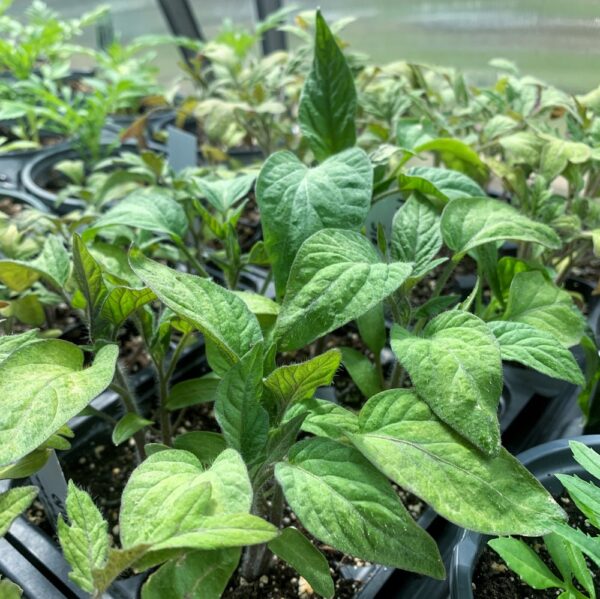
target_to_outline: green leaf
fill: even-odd
[[[288,462],[279,462],[275,468],[275,475],[291,508],[308,531],[319,540],[339,550],[362,559],[439,578],[444,578],[444,568],[435,542],[413,520],[386,479],[379,473],[353,448],[327,439],[315,438],[298,443],[290,452]]]
[[[412,118],[399,118],[396,130],[396,140],[399,147],[412,153],[415,148],[428,142],[433,139],[434,131],[431,122],[422,122],[418,119]]]
[[[335,590],[329,569],[329,565],[324,555],[296,528],[290,527],[282,530],[280,536],[269,543],[269,550],[292,566],[300,575],[304,577],[317,594],[326,598],[333,598]]]
[[[318,161],[322,161],[332,155],[353,146],[356,141],[356,132],[355,119],[357,102],[353,76],[342,52],[319,10],[317,10],[313,65],[302,90],[299,109],[299,120],[302,133]]]
[[[174,448],[188,451],[204,464],[209,464],[215,461],[220,454],[227,449],[227,444],[222,434],[206,431],[192,431],[176,437],[173,443]]]
[[[495,458],[486,457],[440,421],[414,391],[393,388],[370,399],[363,408],[359,416],[360,433],[348,435],[353,444],[383,473],[403,488],[417,495],[443,517],[459,526],[485,534],[538,536],[550,532],[554,523],[565,519],[564,513],[538,481],[513,457],[503,448]]]
[[[317,167],[309,168],[291,153],[286,151],[278,152],[270,156],[263,166],[257,180],[256,191],[266,248],[271,260],[278,297],[283,295],[292,263],[303,242],[313,234],[325,228],[334,228],[359,230],[366,218],[370,206],[372,189],[372,166],[366,154],[361,149],[352,149],[333,156]]]
[[[108,293],[108,289],[104,281],[102,270],[100,265],[88,250],[81,237],[75,233],[72,240],[73,246],[74,274],[78,287],[85,299],[89,322],[93,325],[96,321]]]
[[[395,214],[392,225],[391,250],[392,257],[396,260],[413,264],[413,270],[411,274],[411,279],[419,279],[446,259],[434,259],[441,249],[442,239],[440,228],[440,219],[437,213],[425,199],[416,195],[412,195]]]
[[[87,229],[84,235],[86,239],[92,238],[97,231],[105,227],[120,225],[167,235],[171,238],[178,241],[183,239],[187,230],[188,223],[185,211],[173,198],[171,193],[166,190],[157,188],[142,190],[137,190],[116,204],[96,221],[93,226]]]
[[[582,551],[586,555],[600,568],[600,543],[597,537],[592,537],[587,535],[579,529],[574,529],[566,523],[555,523],[551,530]]]
[[[540,160],[540,174],[550,181],[560,175],[569,163],[576,164],[580,164],[589,161],[592,157],[592,148],[584,143],[555,138],[551,138],[547,140],[542,149]]]
[[[412,167],[399,175],[398,180],[399,189],[403,191],[418,191],[426,195],[433,196],[445,204],[451,200],[466,197],[478,197],[486,195],[479,185],[469,177],[460,172],[444,168],[430,167]]]
[[[142,589],[141,599],[165,599],[165,597],[173,597],[189,599],[220,599],[228,583],[231,576],[237,567],[240,557],[240,550],[236,548],[208,551],[195,551],[187,553],[176,559],[171,560],[162,566],[148,578]]]
[[[557,249],[561,247],[561,240],[552,229],[546,225],[533,221],[505,202],[488,198],[462,198],[450,202],[444,210],[441,220],[442,236],[447,246],[460,256],[464,255],[470,250],[484,244],[497,241],[507,240],[526,241],[540,244],[551,249]]]
[[[413,149],[416,153],[429,152],[439,152],[442,160],[449,166],[453,164],[455,160],[468,164],[485,173],[486,168],[476,151],[459,139],[449,138],[436,138],[421,144]]]
[[[0,577],[0,596],[4,599],[21,599],[23,596],[23,591],[19,586],[8,579]]]
[[[564,583],[554,575],[533,549],[528,546],[525,542],[519,539],[509,538],[499,538],[488,541],[488,545],[495,551],[496,551],[512,570],[521,577],[526,584],[535,589],[564,588]]]
[[[379,354],[385,346],[387,339],[387,335],[384,316],[383,302],[381,302],[357,318],[356,323],[358,327],[360,336],[369,349],[375,354]]]
[[[275,338],[279,341],[281,349],[298,349],[331,331],[357,318],[378,304],[399,288],[411,273],[411,265],[400,262],[386,263],[381,261],[376,251],[365,237],[355,232],[336,229],[327,229],[314,234],[302,246],[292,266],[288,287],[274,333]]]
[[[499,143],[505,151],[507,163],[511,166],[517,164],[526,164],[531,166],[535,166],[540,158],[541,140],[533,133],[529,131],[519,131],[513,134],[505,136],[499,139]]]
[[[247,463],[254,461],[264,450],[267,440],[269,425],[269,417],[267,411],[261,406],[263,365],[263,344],[259,343],[225,374],[218,386],[215,405],[215,415],[228,445],[239,452]]]
[[[222,514],[200,518],[193,530],[181,532],[156,544],[152,549],[156,551],[163,551],[167,549],[198,549],[209,550],[265,543],[275,538],[278,534],[278,529],[268,522],[256,516],[246,513]]]
[[[103,303],[100,312],[100,316],[105,319],[117,328],[121,326],[129,316],[143,306],[157,298],[151,289],[145,288],[136,289],[128,287],[119,286],[110,290]]]
[[[429,322],[419,338],[396,325],[392,330],[391,346],[400,363],[406,368],[418,394],[439,418],[488,455],[496,455],[500,449],[500,432],[497,417],[497,408],[502,389],[502,372],[500,348],[492,333],[484,322],[470,313],[454,310],[439,315]]]
[[[305,417],[302,423],[302,430],[321,437],[326,437],[335,440],[341,440],[345,439],[348,432],[358,432],[358,420],[356,415],[352,412],[330,401],[316,398],[312,398],[299,404],[295,404],[285,413],[284,422],[287,422],[304,414]]]
[[[346,347],[342,349],[342,361],[351,378],[365,398],[369,398],[383,390],[377,369],[367,356],[354,348]]]
[[[135,566],[138,561],[147,553],[150,547],[149,545],[137,545],[128,549],[117,549],[110,547],[106,563],[100,568],[93,569],[92,574],[95,588],[100,595],[104,592],[121,573],[130,568]]]
[[[276,404],[278,414],[282,413],[290,405],[312,398],[317,389],[322,386],[326,386],[330,384],[340,364],[341,358],[340,350],[332,349],[305,362],[280,367],[275,370],[264,380],[264,384],[271,394],[269,399]]]
[[[228,364],[233,365],[257,343],[263,338],[258,321],[239,297],[210,280],[179,272],[148,259],[138,250],[130,251],[130,262],[134,271],[157,296],[161,301],[179,316],[188,320],[219,348]]]
[[[35,449],[77,414],[93,399],[108,387],[112,380],[119,349],[116,345],[105,346],[98,351],[93,365],[83,370],[83,353],[76,345],[60,340],[45,340],[25,346],[14,352],[0,364],[0,395],[3,399],[3,409],[0,415],[0,466],[16,461]],[[36,369],[35,376],[31,376],[32,368]]]
[[[155,544],[167,540],[174,535],[195,530],[204,516],[249,512],[252,499],[252,490],[245,465],[237,452],[229,449],[220,454],[210,469],[205,470],[201,462],[192,453],[175,449],[158,452],[147,458],[132,474],[123,493],[120,517],[121,539],[124,549],[141,544]]]
[[[87,592],[92,593],[94,589],[93,570],[102,568],[105,564],[108,556],[109,544],[108,527],[107,523],[89,495],[84,491],[77,488],[73,482],[69,480],[66,508],[69,525],[60,515],[58,521],[58,537],[65,557],[72,569],[68,577]]]
[[[573,453],[575,460],[588,472],[597,479],[600,479],[600,455],[595,451],[593,449],[578,441],[569,441],[569,445]]]
[[[0,336],[0,363],[8,357],[11,353],[24,346],[37,341],[38,339],[38,330],[30,330],[19,334]]]
[[[263,327],[271,326],[275,322],[280,310],[280,306],[273,300],[260,294],[246,291],[235,291],[234,293],[243,300],[252,313],[255,315]]]
[[[112,433],[112,440],[115,445],[119,445],[147,426],[152,425],[153,421],[146,419],[135,413],[129,412],[120,419],[115,426]]]
[[[207,178],[196,178],[194,181],[200,193],[215,209],[221,213],[225,213],[232,208],[240,200],[247,196],[255,179],[255,175],[243,175],[227,179],[223,179],[211,180]]]
[[[37,495],[38,489],[32,486],[24,486],[22,487],[16,487],[4,492],[0,493],[0,537],[4,536],[10,527],[13,521],[23,512],[29,507]]]
[[[559,571],[565,583],[570,584],[573,578],[573,574],[570,560],[568,555],[570,544],[554,533],[550,533],[543,537],[545,546],[552,560],[552,561]]]
[[[69,254],[58,236],[51,235],[47,237],[41,252],[35,259],[26,262],[17,260],[0,260],[0,281],[12,290],[18,293],[30,288],[40,277],[50,283],[54,289],[62,289],[66,284],[70,270],[70,263]]]
[[[575,307],[569,293],[561,289],[545,278],[541,272],[520,272],[515,275],[510,286],[506,310],[502,318],[509,321],[527,324],[539,330],[549,333],[558,339],[566,348],[578,343],[583,335],[585,328],[585,320],[581,313]]]
[[[555,378],[568,381],[576,385],[582,385],[586,383],[580,368],[570,351],[563,347],[557,339],[551,334],[521,322],[493,321],[487,324],[494,334],[500,345],[501,354],[503,360],[515,361],[549,376]]]
[[[576,476],[571,476],[560,474],[556,474],[557,477],[568,492],[571,498],[580,510],[595,528],[600,529],[600,488],[590,482],[585,481]]]
[[[198,378],[186,380],[176,384],[171,389],[166,404],[167,409],[172,411],[199,404],[214,401],[216,398],[217,389],[221,379],[211,372]]]
[[[39,448],[12,464],[0,468],[0,480],[27,478],[42,469],[48,460],[52,452],[51,448]]]

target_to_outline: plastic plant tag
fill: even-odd
[[[196,136],[173,126],[169,126],[167,130],[168,131],[167,152],[169,165],[176,173],[188,167],[193,167],[197,165],[197,141]]]
[[[39,487],[39,491],[38,498],[42,503],[52,526],[56,528],[58,515],[65,515],[65,504],[67,493],[67,484],[61,467],[55,452],[52,452],[44,467],[31,477],[32,484]]]

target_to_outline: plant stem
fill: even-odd
[[[133,392],[131,392],[127,378],[120,363],[118,363],[115,372],[116,385],[110,385],[120,396],[126,408],[127,412],[140,415]],[[137,451],[139,462],[143,461],[146,457],[145,448],[145,437],[144,432],[141,430],[134,434],[134,439]]]
[[[206,278],[210,278],[210,276],[198,259],[192,254],[183,242],[178,242],[180,243],[176,243],[177,247],[181,250],[188,259],[196,272],[200,276]]]

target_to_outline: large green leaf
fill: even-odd
[[[396,260],[413,263],[413,270],[410,278],[420,278],[432,269],[443,260],[433,260],[442,247],[442,239],[440,227],[440,219],[434,208],[423,198],[413,194],[395,214],[392,225],[391,250],[392,257]]]
[[[24,486],[10,489],[7,491],[0,493],[0,537],[4,536],[10,527],[13,521],[23,512],[29,507],[37,495],[38,489],[32,486]]]
[[[148,578],[142,589],[141,599],[164,599],[168,597],[175,599],[220,599],[240,559],[240,551],[237,547],[219,550],[207,551],[195,551],[187,553],[176,559],[171,560],[162,566]]]
[[[329,385],[340,364],[341,356],[339,350],[333,349],[308,361],[296,364],[282,366],[273,371],[263,382],[270,393],[270,399],[275,402],[278,413],[282,413],[289,405],[312,398],[318,387]]]
[[[61,290],[66,284],[70,271],[70,262],[69,255],[63,243],[58,236],[48,235],[41,252],[35,259],[27,261],[15,260],[0,260],[0,281],[14,292],[21,292],[29,288],[40,278],[46,281],[56,290]]]
[[[488,544],[505,561],[512,571],[519,575],[526,584],[535,589],[561,588],[564,587],[564,583],[556,577],[535,551],[520,539],[508,538],[491,539]]]
[[[560,175],[569,163],[576,164],[580,164],[586,162],[592,158],[592,148],[584,143],[555,138],[548,138],[543,146],[540,158],[540,173],[549,180],[551,180]]]
[[[362,559],[443,579],[444,569],[436,544],[413,520],[386,479],[378,472],[352,447],[328,439],[314,438],[297,444],[290,453],[288,462],[281,462],[276,465],[275,474],[292,509],[307,530],[315,537],[339,550]]]
[[[99,350],[93,365],[83,369],[84,354],[76,345],[60,340],[46,340],[27,345],[14,352],[0,364],[0,394],[2,409],[0,413],[0,466],[16,461],[38,447],[85,407],[92,400],[109,386],[112,380],[118,353],[117,345],[108,345]]]
[[[205,470],[201,462],[192,454],[186,451],[174,449],[158,452],[148,457],[132,474],[123,493],[120,517],[120,531],[123,547],[127,548],[142,544],[156,544],[168,541],[173,536],[196,530],[203,519],[208,516],[249,512],[252,499],[252,490],[245,465],[237,452],[229,449],[220,454],[209,470]]]
[[[394,389],[382,393],[370,399],[361,411],[359,418],[360,433],[348,435],[356,447],[379,469],[396,483],[421,498],[445,518],[462,527],[488,534],[537,536],[550,532],[554,522],[564,520],[564,513],[542,486],[521,464],[504,449],[494,458],[487,458],[436,418],[429,408],[412,390]]]
[[[564,346],[569,347],[579,342],[585,330],[585,320],[581,313],[575,307],[569,293],[559,288],[550,281],[539,271],[520,272],[515,275],[510,286],[506,310],[503,316],[504,320],[527,324],[539,330],[549,333],[558,339]]]
[[[350,149],[330,158],[316,168],[308,168],[290,152],[284,151],[273,154],[264,164],[257,181],[256,190],[266,248],[271,260],[278,295],[282,297],[288,278],[289,271],[295,256],[303,242],[314,233],[325,228],[335,228],[359,230],[365,220],[370,206],[372,190],[372,166],[366,154],[360,149]]]
[[[166,235],[175,240],[181,241],[186,234],[188,223],[185,211],[177,202],[168,191],[156,188],[136,191],[117,203],[94,223],[92,227],[88,228],[83,236],[87,239],[94,236],[97,231],[105,227],[122,225]]]
[[[58,535],[63,552],[72,569],[68,576],[84,590],[91,593],[94,589],[93,570],[102,568],[107,560],[109,546],[108,525],[88,493],[77,488],[74,483],[70,480],[66,502],[66,508],[69,525],[60,515],[58,521]]]
[[[259,343],[236,363],[223,377],[217,390],[215,406],[215,415],[224,436],[229,446],[240,452],[246,463],[252,462],[263,452],[266,444],[269,427],[269,418],[267,412],[260,403],[262,392],[263,358],[263,345]]]
[[[34,342],[38,340],[38,330],[30,330],[23,333],[11,335],[0,336],[0,363],[10,355],[14,351],[15,351],[21,347]]]
[[[475,445],[491,456],[497,454],[500,448],[500,434],[497,416],[497,408],[502,389],[501,353],[497,341],[485,323],[473,314],[456,310],[441,314],[430,321],[419,338],[396,325],[392,330],[391,348],[409,374],[419,396],[424,399],[437,416]]]
[[[323,554],[296,528],[290,527],[283,530],[279,537],[269,543],[269,549],[276,555],[294,567],[299,574],[304,577],[318,595],[327,598],[333,598],[335,589],[329,570],[329,565]]]
[[[442,168],[417,166],[408,169],[399,175],[398,184],[401,191],[417,191],[436,198],[444,204],[451,200],[464,197],[478,197],[486,195],[479,185],[469,177],[457,171]]]
[[[497,241],[508,240],[526,241],[540,244],[551,249],[557,249],[561,247],[561,240],[554,231],[546,225],[533,221],[505,202],[489,198],[462,198],[450,202],[443,211],[441,222],[442,235],[447,246],[459,255],[463,255],[472,249],[484,244]]]
[[[188,320],[219,348],[227,362],[232,366],[258,342],[262,340],[262,334],[258,321],[239,297],[210,280],[179,272],[146,258],[139,250],[132,250],[130,254],[130,262],[134,271],[157,296],[165,304],[179,316]]]
[[[376,251],[365,237],[355,232],[336,229],[327,229],[314,234],[303,244],[294,261],[285,298],[277,321],[274,335],[284,349],[297,349],[367,312],[400,287],[411,273],[411,265],[401,262],[383,263]]]
[[[492,321],[488,325],[498,340],[503,360],[515,361],[554,378],[565,380],[577,385],[585,385],[585,380],[583,374],[572,353],[561,345],[557,338],[547,332],[536,328],[522,322]]]
[[[355,112],[357,102],[353,76],[342,52],[319,10],[317,10],[314,52],[314,58],[311,70],[305,82],[300,101],[299,114],[300,128],[318,161],[322,161],[334,154],[353,146],[356,140]]]

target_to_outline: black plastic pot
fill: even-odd
[[[555,496],[561,495],[563,488],[559,480],[555,477],[556,473],[576,475],[586,480],[590,480],[590,476],[573,458],[567,439],[561,439],[532,448],[517,457],[530,472]],[[472,577],[480,555],[489,537],[468,531],[463,531],[459,541],[453,551],[450,572],[450,579],[451,599],[473,599],[472,584]],[[589,435],[575,438],[579,441],[598,451],[600,450],[600,435]]]
[[[39,149],[25,150],[4,153],[0,153],[0,190],[6,189],[13,190],[19,189],[21,182],[21,174],[26,165],[33,160],[50,152],[63,150],[69,146],[68,142],[64,141],[52,146]]]
[[[72,198],[65,198],[63,202],[59,204],[57,194],[48,190],[47,186],[55,175],[54,170],[55,165],[65,160],[79,159],[79,154],[71,145],[47,151],[28,162],[24,167],[21,173],[22,185],[27,192],[42,202],[53,212],[60,215],[65,215],[72,211],[85,209],[86,203],[80,199]],[[136,151],[137,146],[130,144],[124,144],[115,150],[115,152],[126,151]]]

